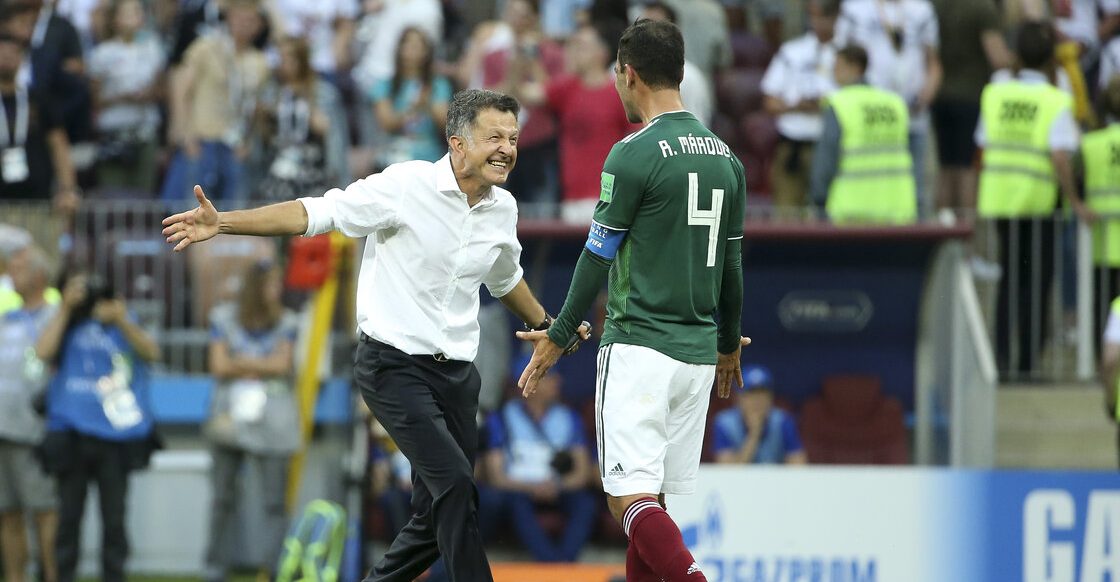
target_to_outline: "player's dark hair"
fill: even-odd
[[[676,24],[678,22],[677,11],[664,2],[658,1],[654,1],[644,4],[644,8],[647,10],[658,10],[665,14],[667,20],[672,23]]]
[[[837,51],[837,58],[841,58],[847,62],[856,66],[860,69],[861,74],[866,72],[868,65],[869,59],[867,51],[862,47],[858,45],[847,45]]]
[[[618,66],[629,65],[646,85],[652,89],[678,89],[683,78],[684,56],[684,42],[679,28],[671,22],[662,22],[642,18],[627,28],[623,34],[619,43],[618,56]]]
[[[1020,25],[1016,33],[1016,50],[1022,67],[1041,70],[1050,62],[1053,57],[1055,49],[1055,33],[1051,24],[1038,21],[1029,21]]]
[[[511,96],[491,90],[469,89],[458,92],[454,95],[448,109],[446,128],[445,132],[448,140],[453,136],[463,136],[468,135],[470,129],[481,111],[488,109],[493,109],[517,116],[520,110],[520,106],[517,100]]]

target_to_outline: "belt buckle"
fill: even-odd
[[[435,361],[438,362],[442,363],[447,362],[449,361],[445,354],[441,353],[437,353],[432,356]]]

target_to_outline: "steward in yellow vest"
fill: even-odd
[[[1120,268],[1120,75],[1109,80],[1103,96],[1105,113],[1111,122],[1108,127],[1086,134],[1083,139],[1081,149],[1087,205],[1094,214],[1107,216],[1093,224],[1093,250],[1094,264],[1101,268],[1113,269]],[[1113,288],[1110,295],[1114,295],[1120,290]]]
[[[1052,314],[1048,312],[1057,249],[1055,214],[1060,189],[1069,207],[1084,220],[1091,220],[1091,213],[1078,197],[1073,175],[1073,155],[1078,150],[1080,136],[1073,114],[1071,96],[1053,86],[1042,71],[1050,70],[1054,53],[1055,32],[1049,23],[1027,22],[1019,26],[1016,36],[1016,49],[1021,70],[997,72],[982,92],[981,115],[975,138],[983,153],[977,204],[978,215],[995,223],[1002,274],[997,295],[995,341],[997,366],[1003,379],[1037,373],[1039,357],[1047,342]]]
[[[916,188],[908,145],[909,116],[905,103],[898,95],[863,84],[861,80],[867,65],[867,53],[861,47],[849,46],[837,52],[834,76],[842,88],[828,98],[824,115],[824,131],[814,159],[811,193],[815,202],[824,206],[829,218],[836,223],[885,223],[899,224],[914,222],[917,216]]]

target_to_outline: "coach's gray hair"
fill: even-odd
[[[472,126],[481,111],[488,109],[493,109],[503,112],[511,113],[516,117],[520,110],[520,105],[516,99],[511,96],[490,90],[468,89],[455,94],[449,106],[446,127],[446,136],[449,141],[452,136],[468,137]]]

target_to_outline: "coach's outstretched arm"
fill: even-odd
[[[163,231],[168,243],[175,244],[174,251],[181,251],[193,243],[203,242],[219,234],[236,234],[262,236],[299,235],[307,232],[308,216],[304,204],[298,201],[289,201],[246,210],[219,212],[206,197],[201,187],[196,184],[194,193],[199,203],[197,208],[165,218],[162,223],[165,227]]]

